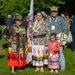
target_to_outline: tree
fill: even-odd
[[[21,1],[17,0],[4,0],[0,8],[1,11],[0,12],[1,13],[3,14],[1,15],[6,17],[8,13],[9,12],[11,12],[14,16],[14,14],[18,13],[23,15],[29,12],[29,4],[27,0],[19,0]]]
[[[1,0],[0,5],[0,19],[1,17],[5,19],[7,16],[8,12],[11,12],[14,16],[17,12],[18,13],[22,15],[25,16],[29,13],[30,5],[30,1],[32,0]],[[45,11],[48,15],[50,12],[50,10],[49,10],[51,6],[55,6],[59,7],[60,11],[62,7],[60,7],[65,5],[65,1],[69,1],[67,0],[34,0],[34,12],[36,15],[36,12],[41,11]]]

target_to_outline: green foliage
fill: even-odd
[[[1,0],[0,3],[0,17],[3,17],[3,15],[6,19],[8,12],[11,12],[14,16],[14,14],[18,13],[22,15],[27,15],[28,12],[29,14],[30,5],[30,1],[32,0]],[[61,5],[65,3],[61,0],[34,0],[34,11],[35,13],[39,11],[46,11],[44,12],[49,13],[50,9],[49,11],[49,8],[54,5],[59,7],[59,4],[61,4]]]
[[[13,15],[17,13],[22,14],[23,14],[23,15],[28,13],[29,11],[29,2],[26,0],[4,0],[1,5],[0,10],[1,16],[2,16],[6,17],[9,11],[10,12],[13,14]]]

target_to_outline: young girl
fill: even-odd
[[[59,60],[59,55],[60,45],[58,41],[56,39],[56,34],[54,33],[53,32],[50,36],[50,41],[47,43],[49,56],[48,59],[48,67],[51,71],[52,74],[55,70],[56,73],[58,73],[59,65],[58,58]]]

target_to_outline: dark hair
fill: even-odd
[[[43,15],[41,11],[40,11],[38,12],[37,12],[36,16],[39,12],[42,16],[43,18]]]
[[[23,21],[26,21],[27,19],[27,17],[25,17],[24,16]]]
[[[56,40],[56,33],[53,33],[49,35],[51,36],[49,37],[54,36]]]

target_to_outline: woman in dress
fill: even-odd
[[[11,35],[10,39],[7,41],[9,41],[11,45],[9,49],[8,47],[8,55],[7,66],[10,66],[12,69],[12,73],[14,73],[14,69],[15,67],[19,67],[20,68],[25,66],[26,64],[26,56],[25,51],[26,53],[25,48],[25,43],[26,37],[25,39],[26,35],[25,37],[26,33],[25,35],[25,29],[22,25],[21,27],[22,22],[22,18],[20,15],[17,20],[16,18],[16,24],[15,24],[10,27],[11,29],[12,34]]]
[[[35,72],[41,70],[39,71],[44,72],[43,65],[44,67],[44,60],[45,48],[44,44],[48,41],[50,33],[49,27],[48,26],[46,22],[44,21],[43,16],[41,12],[38,12],[36,15],[36,19],[34,23],[33,24],[33,44],[34,42],[33,50],[34,48],[33,53],[33,61],[32,62],[33,66],[36,66]]]

